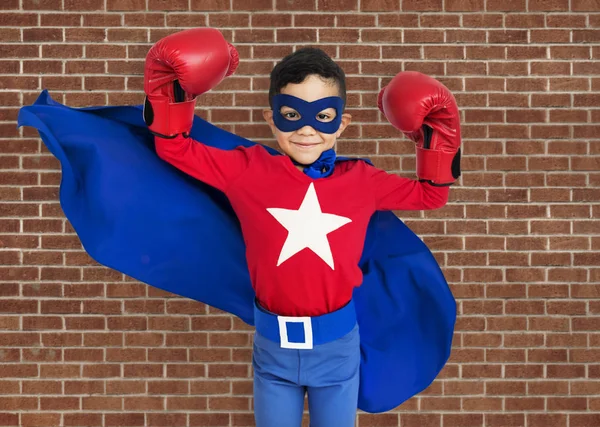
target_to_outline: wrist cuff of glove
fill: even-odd
[[[189,134],[193,124],[195,103],[195,99],[188,101],[171,103],[168,99],[156,99],[152,100],[146,97],[143,114],[145,122],[152,133],[159,136],[167,138],[172,138],[179,134]]]
[[[428,181],[434,185],[452,185],[460,175],[460,149],[455,152],[427,149],[420,147],[416,147],[416,161],[417,175],[420,180]]]

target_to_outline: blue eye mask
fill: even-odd
[[[276,127],[283,132],[289,132],[297,130],[307,125],[322,133],[332,134],[336,132],[339,128],[341,121],[344,103],[341,97],[335,96],[322,98],[312,102],[308,102],[300,98],[291,95],[283,94],[277,94],[272,98],[273,110],[273,119]],[[336,111],[336,117],[332,120],[328,122],[318,121],[317,116],[319,113],[328,108],[334,108]],[[285,106],[292,108],[300,115],[300,119],[292,120],[286,118],[279,110]]]

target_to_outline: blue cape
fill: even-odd
[[[20,108],[17,125],[36,128],[45,144],[62,165],[60,200],[63,211],[77,233],[85,250],[97,262],[157,288],[202,302],[238,316],[248,324],[253,325],[253,292],[245,258],[245,249],[238,221],[226,197],[220,192],[183,173],[160,159],[155,152],[153,138],[142,119],[142,106],[69,108],[51,99],[45,89],[33,105]],[[355,289],[354,296],[361,335],[361,378],[358,408],[374,413],[391,410],[430,385],[449,358],[456,316],[456,304],[441,270],[427,246],[401,221],[391,212],[378,211],[371,218],[360,264],[365,277],[362,286]],[[195,117],[191,136],[205,144],[225,149],[256,144]]]

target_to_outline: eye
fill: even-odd
[[[294,112],[286,112],[288,113],[284,113],[284,117],[291,120],[298,119],[299,117],[298,113]]]
[[[282,107],[280,110],[280,114],[286,119],[291,121],[295,121],[300,120],[301,117],[300,114],[293,109],[289,107]]]
[[[316,115],[316,119],[322,122],[329,122],[335,119],[337,112],[332,108],[328,108],[321,111]]]

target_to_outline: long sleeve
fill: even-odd
[[[388,173],[382,170],[369,166],[370,178],[370,185],[376,200],[376,210],[431,210],[441,208],[447,203],[449,194],[449,186],[440,187],[431,185],[429,183],[402,177]]]
[[[232,150],[225,150],[208,146],[190,138],[189,139],[180,135],[172,139],[166,139],[155,136],[155,143],[158,156],[182,171],[213,187],[223,191],[247,169],[254,148],[238,147]]]

